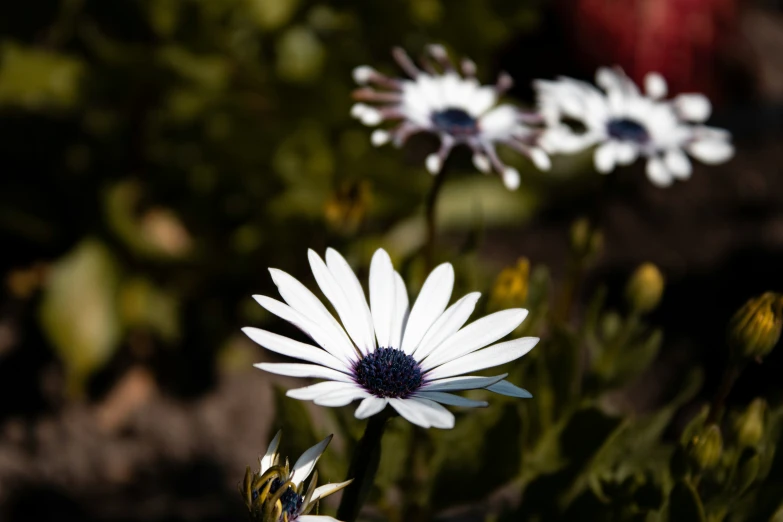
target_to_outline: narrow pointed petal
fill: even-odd
[[[305,451],[296,462],[292,469],[291,481],[298,487],[310,474],[313,470],[317,462],[334,436],[330,434],[327,438]]]
[[[450,377],[501,365],[519,358],[523,356],[533,348],[539,340],[538,338],[527,337],[497,344],[492,346],[464,356],[436,368],[426,375],[426,379],[436,379]]]
[[[455,391],[487,388],[503,380],[509,374],[505,373],[494,377],[472,376],[462,376],[446,378],[429,382],[423,385],[421,391]]]
[[[390,344],[396,289],[395,277],[391,259],[384,249],[378,249],[373,256],[371,263],[369,280],[370,292],[370,304],[378,346],[385,347],[394,347]]]
[[[286,363],[260,363],[254,365],[255,367],[271,373],[288,376],[297,377],[319,378],[342,382],[354,382],[347,374],[326,367],[310,364]]]
[[[452,406],[473,408],[478,407],[487,407],[489,404],[485,401],[478,401],[465,398],[454,394],[442,392],[418,392],[413,396],[420,398],[431,400],[435,402]]]
[[[507,381],[503,380],[486,388],[488,390],[502,395],[519,398],[532,398],[532,394],[528,391],[517,386]]]
[[[320,348],[269,332],[256,328],[246,327],[241,329],[250,339],[267,349],[285,356],[303,360],[340,371],[346,373],[350,372],[349,367],[344,363],[326,351]]]
[[[353,479],[338,483],[326,484],[316,488],[311,499],[311,502],[316,502],[316,501],[332,494],[346,487],[352,483]],[[302,517],[299,517],[299,520],[302,520]]]
[[[313,250],[308,250],[308,257],[313,274],[322,292],[335,308],[345,328],[355,344],[364,354],[368,353],[375,349],[375,337],[372,322],[365,322],[363,314],[355,314],[347,295],[325,263]]]
[[[391,327],[390,346],[397,347],[401,346],[402,338],[409,311],[409,303],[407,291],[405,284],[399,273],[395,272],[395,295],[394,312]]]
[[[338,284],[343,290],[346,296],[355,316],[371,327],[373,323],[372,315],[365,296],[364,291],[358,279],[348,263],[336,250],[329,248],[326,253],[326,263]],[[372,342],[372,349],[375,349],[375,341],[373,337]]]
[[[335,381],[324,381],[308,386],[289,390],[286,392],[286,396],[299,400],[313,400],[315,399],[337,391],[352,389],[355,385],[354,383],[350,383]]]
[[[360,404],[355,413],[355,417],[358,419],[366,419],[382,411],[388,403],[388,399],[375,397],[366,397]]]
[[[253,298],[263,307],[271,313],[287,321],[297,327],[309,336],[319,345],[334,356],[350,366],[358,357],[351,343],[345,344],[344,340],[340,337],[335,337],[325,330],[318,324],[309,318],[285,304],[276,300],[266,296],[254,295]]]
[[[418,297],[412,308],[403,338],[402,348],[405,353],[410,354],[415,350],[427,331],[447,307],[452,292],[454,281],[454,271],[452,265],[448,263],[444,263],[433,270],[426,280]]]
[[[429,355],[444,341],[459,330],[470,317],[481,294],[478,292],[474,292],[463,297],[446,310],[438,319],[428,331],[413,354],[419,362]]]
[[[447,339],[428,357],[421,364],[422,369],[426,371],[440,365],[459,358],[482,348],[504,337],[515,330],[524,320],[528,316],[528,311],[524,309],[508,309],[484,317],[468,325]]]
[[[263,474],[265,472],[273,465],[279,444],[282,432],[278,431],[271,441],[268,447],[264,456],[261,460],[260,470],[260,474]]]

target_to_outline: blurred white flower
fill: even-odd
[[[376,147],[390,142],[399,147],[414,133],[425,131],[438,135],[441,144],[439,152],[427,156],[426,167],[430,173],[438,175],[453,146],[465,144],[473,150],[473,163],[481,172],[488,173],[494,168],[509,189],[516,189],[520,182],[519,171],[506,165],[497,155],[496,144],[503,143],[529,157],[539,169],[548,170],[551,165],[548,155],[536,144],[537,133],[526,125],[526,121],[538,121],[537,115],[527,114],[508,104],[498,104],[498,100],[513,84],[509,75],[502,73],[494,86],[481,85],[475,77],[476,67],[471,60],[463,60],[460,67],[462,74],[453,66],[443,46],[430,44],[428,51],[432,60],[422,59],[423,70],[419,69],[402,49],[394,48],[393,55],[400,66],[411,79],[387,77],[369,66],[356,67],[353,74],[355,81],[364,87],[355,91],[354,96],[359,102],[352,107],[351,114],[366,125],[375,127],[387,120],[399,122],[396,127],[389,129],[376,129],[372,135],[372,142]]]
[[[712,110],[709,100],[701,94],[682,94],[667,100],[667,82],[658,73],[649,73],[645,79],[644,93],[618,68],[600,68],[596,75],[596,83],[603,91],[588,83],[565,77],[553,81],[537,80],[534,84],[537,95],[539,109],[548,127],[541,138],[541,146],[550,153],[574,153],[598,144],[594,157],[595,168],[602,173],[609,173],[618,165],[629,165],[639,157],[647,158],[646,170],[649,179],[658,186],[668,186],[676,179],[688,179],[692,172],[692,164],[686,153],[707,164],[717,164],[729,160],[734,154],[730,132],[704,125]]]
[[[308,514],[315,506],[319,500],[340,490],[349,485],[353,480],[316,487],[317,471],[305,490],[304,482],[313,471],[317,462],[332,439],[331,435],[316,445],[305,451],[289,471],[287,458],[284,464],[281,463],[277,450],[282,432],[278,432],[271,442],[265,454],[260,460],[260,468],[257,474],[253,474],[249,467],[240,489],[253,520],[264,522],[338,522],[333,517]]]
[[[453,290],[454,270],[449,262],[436,267],[427,278],[417,299],[410,310],[406,287],[401,277],[394,269],[387,253],[380,248],[373,257],[369,277],[369,306],[360,282],[344,258],[333,249],[327,249],[326,263],[313,250],[309,251],[310,264],[318,285],[338,314],[341,324],[315,295],[293,277],[279,270],[269,270],[286,304],[265,296],[253,296],[268,311],[293,324],[310,336],[320,347],[300,342],[256,328],[242,329],[250,338],[267,349],[315,364],[281,363],[261,363],[255,367],[282,375],[327,379],[317,384],[287,391],[289,397],[312,401],[323,406],[339,407],[361,399],[354,416],[364,420],[390,405],[405,419],[422,427],[453,428],[455,417],[442,404],[469,407],[485,407],[487,403],[467,399],[449,392],[483,388],[500,394],[523,398],[532,397],[528,392],[504,380],[506,374],[488,377],[465,374],[501,365],[522,357],[539,342],[537,338],[521,338],[488,346],[514,331],[528,315],[526,309],[509,309],[489,315],[463,327],[474,309],[479,293],[468,294],[447,308]]]

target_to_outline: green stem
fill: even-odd
[[[704,426],[706,426],[720,421],[724,413],[726,401],[736,381],[740,374],[742,369],[741,365],[732,361],[729,365],[724,373],[721,384],[716,393],[711,404],[708,416]]]
[[[353,479],[353,483],[345,489],[337,513],[337,518],[344,522],[354,522],[357,518],[362,507],[371,489],[379,465],[381,449],[381,441],[389,415],[384,412],[370,417],[363,436],[355,450],[347,475],[348,479]]]
[[[436,208],[437,200],[447,174],[447,170],[444,166],[440,173],[436,175],[430,190],[427,196],[425,212],[427,227],[427,233],[425,247],[425,252],[426,268],[428,272],[434,267],[436,227]]]

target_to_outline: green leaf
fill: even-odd
[[[113,354],[119,341],[121,330],[117,306],[117,265],[109,250],[101,243],[93,239],[86,239],[53,265],[49,276],[40,311],[40,318],[44,331],[64,364],[69,392],[79,395],[83,392],[88,378],[105,364]]]

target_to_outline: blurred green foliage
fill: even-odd
[[[165,373],[164,388],[185,394],[204,391],[211,384],[219,351],[242,325],[281,327],[249,302],[251,293],[274,293],[265,267],[279,267],[296,275],[307,274],[305,249],[339,248],[357,268],[365,269],[375,247],[387,247],[415,294],[426,272],[419,253],[426,235],[421,205],[431,180],[421,161],[433,145],[422,138],[403,151],[371,148],[368,132],[349,118],[352,68],[363,63],[393,71],[389,48],[399,44],[416,54],[426,44],[437,40],[476,60],[483,79],[495,78],[494,58],[514,40],[537,26],[544,1],[422,0],[319,2],[290,0],[62,0],[36,14],[39,24],[12,24],[16,17],[27,22],[24,5],[3,14],[10,29],[0,46],[0,101],[6,164],[0,194],[0,228],[14,250],[3,262],[13,268],[48,262],[40,303],[40,324],[64,369],[68,392],[78,396],[113,358],[173,358],[180,373]],[[603,244],[602,234],[583,220],[572,231],[574,246],[565,283],[556,289],[546,266],[525,267],[523,291],[502,294],[532,312],[517,334],[540,335],[544,340],[522,363],[509,366],[510,378],[535,393],[528,402],[493,395],[489,409],[460,413],[454,431],[424,433],[394,420],[385,436],[373,504],[391,521],[431,520],[436,511],[468,505],[481,519],[501,521],[783,521],[783,464],[777,450],[783,413],[781,407],[754,402],[745,412],[729,411],[724,423],[706,425],[707,410],[680,430],[675,415],[702,387],[699,370],[680,376],[678,389],[664,390],[658,407],[638,414],[621,400],[655,360],[665,336],[644,319],[656,298],[620,311],[608,308],[604,290],[596,291],[580,321],[570,320],[578,287]],[[458,294],[482,288],[489,297],[500,267],[480,264],[477,250],[486,228],[521,224],[546,202],[548,184],[523,161],[507,160],[522,171],[524,181],[519,192],[508,192],[497,179],[474,173],[467,155],[458,154],[438,206],[438,227],[458,239],[438,254],[456,264]],[[347,408],[326,411],[316,424],[302,404],[278,395],[275,403],[294,454],[315,443],[326,425],[356,441],[363,428]],[[342,480],[351,447],[327,452],[318,468],[330,481]],[[152,350],[135,350],[132,341],[140,332],[152,338]],[[722,440],[718,450],[712,441],[717,428]]]

